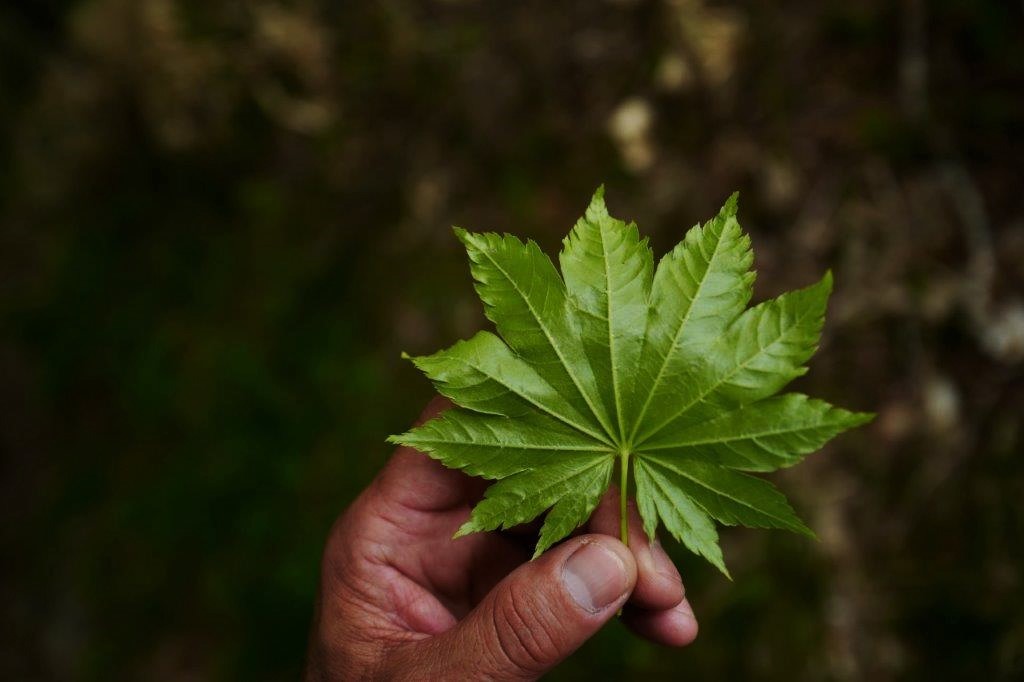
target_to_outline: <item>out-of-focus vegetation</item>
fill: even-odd
[[[729,583],[691,556],[678,554],[702,628],[697,644],[681,652],[657,650],[613,624],[560,670],[561,679],[1021,679],[1024,674],[1024,164],[1024,10],[1018,2],[943,0],[710,3],[699,0],[554,2],[39,0],[0,6],[0,500],[0,677],[7,679],[295,679],[301,667],[322,541],[331,522],[388,456],[382,438],[407,426],[431,391],[398,354],[433,350],[484,325],[451,224],[531,235],[553,251],[599,182],[606,182],[612,212],[636,219],[662,251],[739,187],[743,222],[754,238],[761,298],[807,283],[833,265],[837,283],[823,347],[798,387],[852,408],[879,411],[879,420],[776,479],[820,536],[818,544],[784,534],[725,530],[722,543],[736,582]]]

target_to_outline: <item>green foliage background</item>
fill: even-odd
[[[0,7],[0,500],[0,677],[7,679],[295,679],[301,668],[321,545],[331,522],[387,458],[384,436],[403,430],[430,396],[429,385],[398,357],[447,345],[484,325],[451,224],[532,236],[551,252],[603,180],[613,214],[637,220],[660,254],[739,187],[742,222],[754,237],[758,300],[807,283],[832,265],[837,283],[822,349],[796,388],[880,417],[796,469],[774,477],[822,540],[738,529],[722,533],[734,584],[682,551],[678,556],[702,630],[696,645],[681,652],[663,652],[611,625],[552,678],[831,679],[1019,679],[1024,673],[1024,469],[1021,415],[1024,411],[1024,202],[1019,169],[1024,153],[1024,22],[1019,4],[938,0],[796,3],[617,0],[561,3],[387,0],[383,2],[120,0],[41,0]]]

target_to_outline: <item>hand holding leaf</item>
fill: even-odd
[[[495,481],[458,534],[515,526],[547,513],[536,549],[538,555],[586,521],[608,487],[618,462],[624,541],[629,472],[633,471],[638,509],[652,538],[660,521],[673,536],[727,574],[713,521],[811,533],[772,484],[745,472],[766,472],[795,464],[842,431],[870,420],[870,414],[849,412],[797,393],[773,395],[801,373],[817,346],[832,281],[829,273],[818,283],[747,309],[754,279],[750,241],[736,221],[737,199],[734,194],[714,219],[689,231],[681,242],[654,267],[652,251],[634,226],[610,217],[599,188],[585,214],[565,240],[559,259],[562,275],[534,242],[524,243],[513,236],[455,230],[468,251],[476,289],[500,337],[486,331],[436,354],[412,360],[458,408],[390,441],[422,450],[445,465]]]

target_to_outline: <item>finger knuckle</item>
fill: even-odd
[[[496,646],[500,649],[498,655],[526,674],[540,674],[559,658],[560,647],[554,614],[539,600],[510,585],[501,591],[493,613]]]

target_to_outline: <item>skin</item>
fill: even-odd
[[[612,487],[582,531],[530,562],[538,525],[451,539],[481,496],[487,483],[447,468],[410,448],[399,448],[381,473],[334,524],[326,544],[306,671],[306,680],[529,680],[538,678],[572,653],[622,609],[622,621],[637,634],[659,644],[684,647],[695,639],[698,629],[678,572],[659,544],[649,544],[634,505],[629,508],[629,548],[619,541],[618,491]],[[445,409],[449,404],[438,398],[425,410],[421,423]]]

